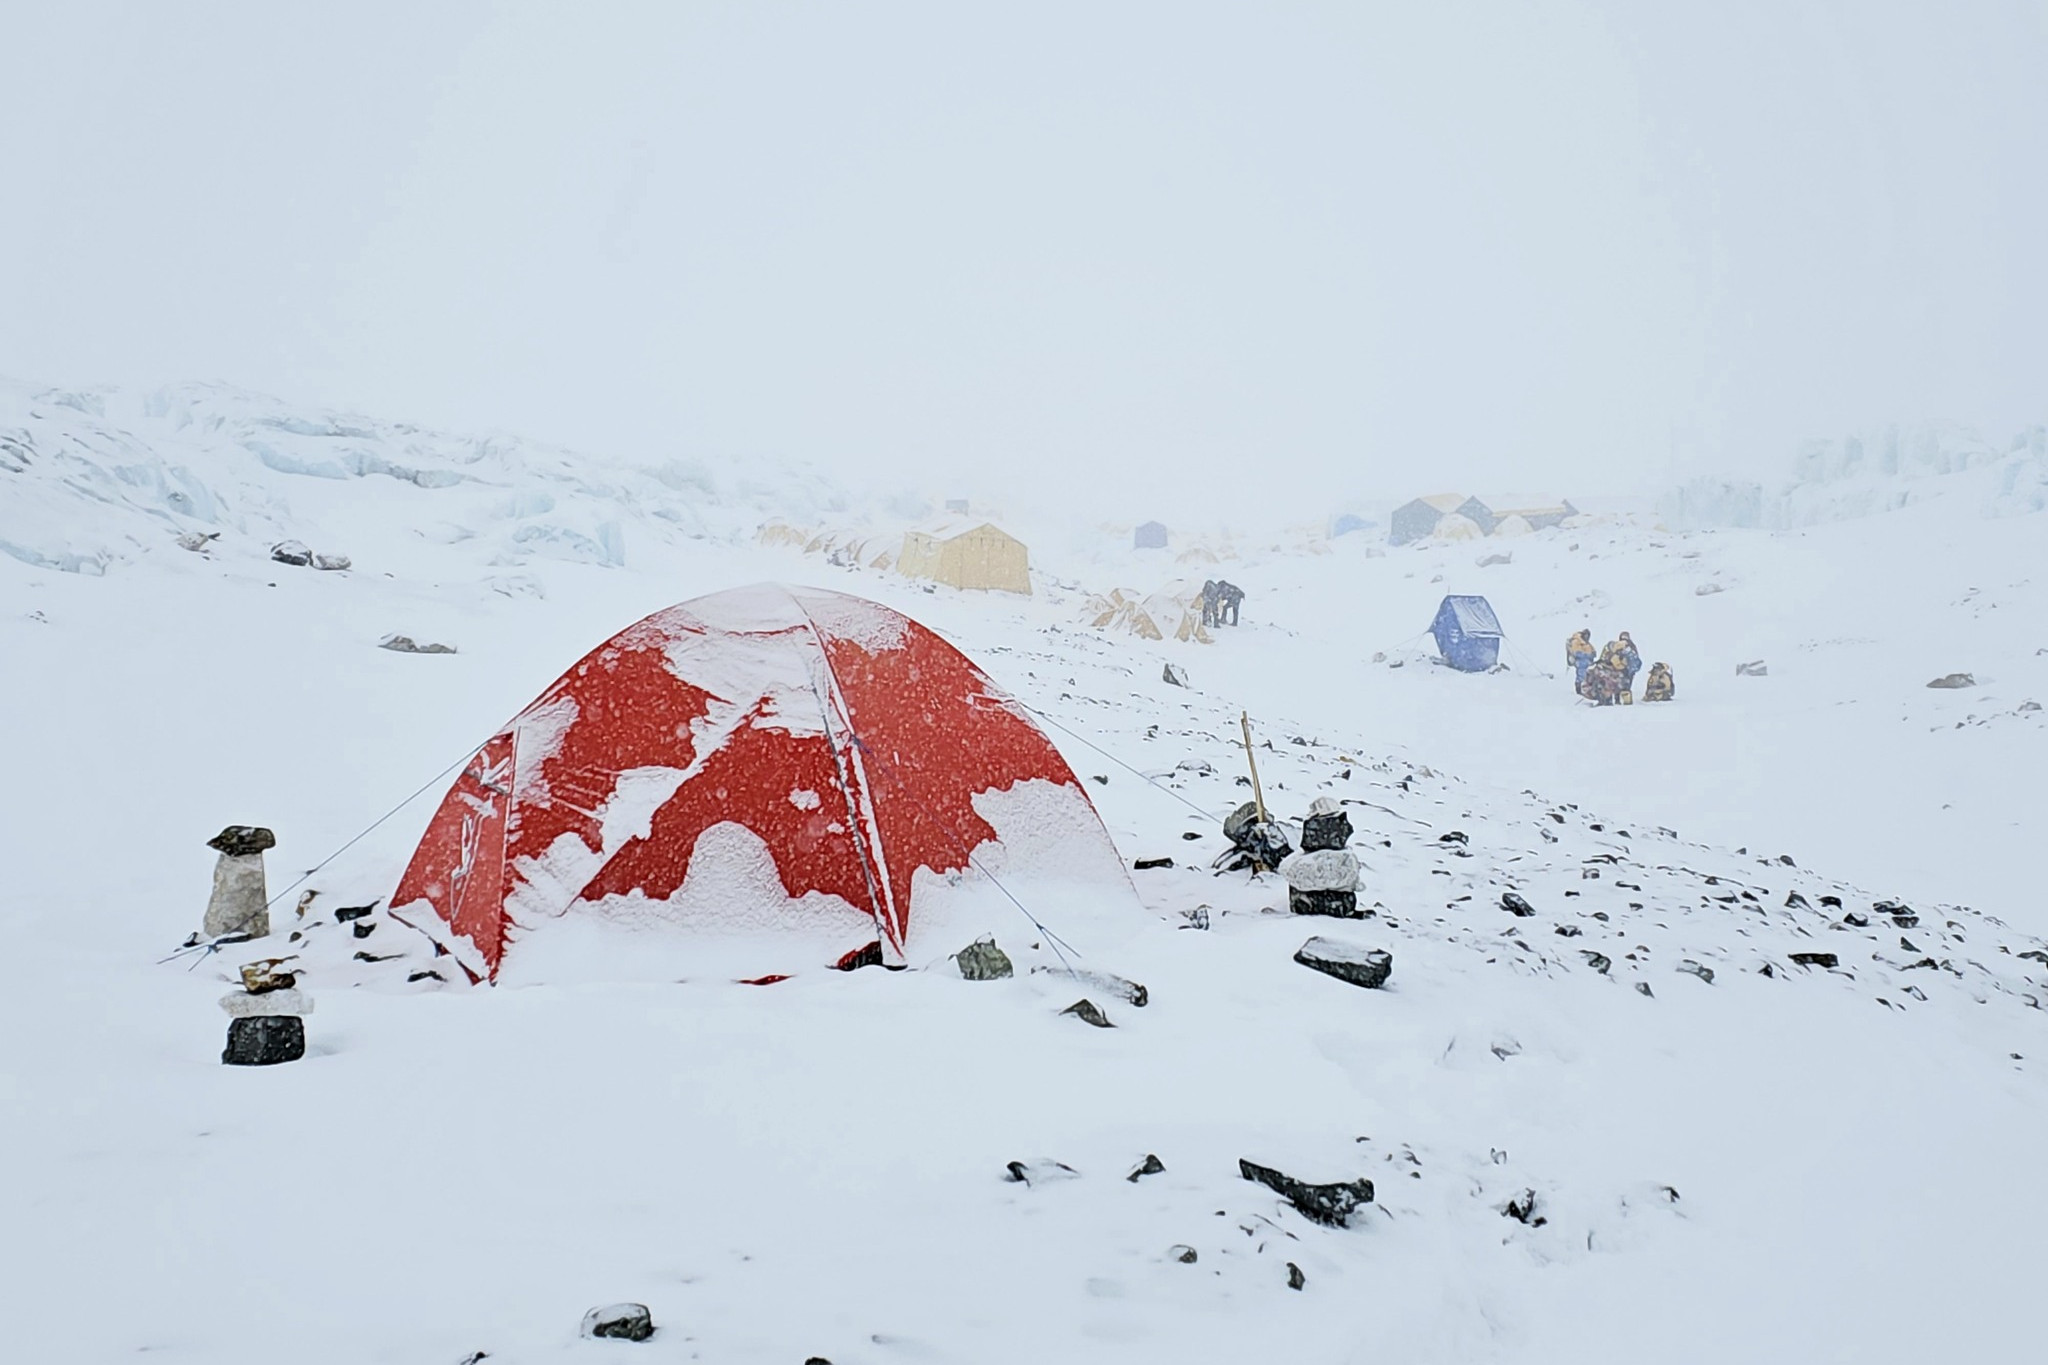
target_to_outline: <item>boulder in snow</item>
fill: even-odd
[[[1164,665],[1162,677],[1164,682],[1179,687],[1186,688],[1190,686],[1187,674],[1184,670],[1169,662]]]
[[[1128,1182],[1135,1183],[1145,1176],[1162,1173],[1166,1170],[1158,1155],[1148,1153],[1141,1164],[1134,1169],[1126,1178]]]
[[[227,856],[246,856],[260,853],[276,845],[274,832],[264,827],[228,826],[208,842],[207,846]]]
[[[1952,673],[1934,679],[1926,684],[1926,688],[1952,690],[1973,687],[1977,683],[1971,673]]]
[[[1065,1163],[1047,1158],[1041,1158],[1034,1161],[1013,1161],[1006,1163],[1006,1179],[1012,1182],[1029,1185],[1052,1183],[1079,1178],[1079,1172]]]
[[[1366,948],[1318,936],[1307,940],[1293,957],[1296,962],[1354,985],[1370,989],[1382,986],[1391,976],[1392,956],[1387,950]]]
[[[1738,663],[1735,668],[1735,676],[1758,677],[1768,676],[1768,670],[1764,659]]]
[[[1297,1180],[1277,1170],[1240,1158],[1240,1172],[1243,1179],[1261,1184],[1274,1191],[1311,1221],[1330,1226],[1342,1226],[1358,1208],[1373,1202],[1375,1193],[1372,1181],[1365,1178],[1329,1184],[1311,1184]]]
[[[985,981],[1009,978],[1015,973],[1011,958],[995,943],[993,937],[985,937],[960,950],[955,959],[963,978],[972,981]]]
[[[1813,952],[1796,952],[1789,955],[1791,961],[1797,965],[1819,967],[1829,969],[1835,968],[1839,963],[1836,953],[1812,951]]]
[[[294,540],[286,540],[272,545],[269,558],[277,562],[293,566],[302,567],[311,566],[313,559],[313,552],[301,542]]]
[[[649,1310],[645,1305],[634,1303],[619,1303],[591,1309],[583,1318],[580,1335],[585,1338],[609,1338],[641,1342],[650,1338],[655,1330]]]
[[[265,1014],[232,1018],[222,1061],[228,1065],[257,1066],[270,1065],[299,1060],[304,1054],[304,1029],[302,1019],[296,1015]],[[246,997],[260,1000],[268,997]]]
[[[1078,1018],[1094,1027],[1107,1029],[1114,1026],[1104,1013],[1090,1000],[1083,998],[1059,1012],[1063,1015],[1070,1015]]]
[[[316,569],[326,571],[335,571],[348,570],[353,566],[350,556],[339,554],[314,553],[310,564]]]
[[[1518,893],[1511,890],[1502,894],[1501,907],[1517,917],[1533,917],[1536,912],[1527,900]]]
[[[177,537],[176,542],[179,548],[194,552],[202,552],[219,536],[219,532],[186,531]]]

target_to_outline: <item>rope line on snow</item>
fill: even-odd
[[[1221,826],[1225,818],[1216,815],[1198,805],[1178,791],[1161,783],[1050,716],[1023,702],[1012,698],[1015,704],[1038,719],[1056,728],[1142,781],[1185,805],[1205,819]]]
[[[973,856],[958,833],[922,800],[917,791],[895,773],[893,765],[876,752],[849,727],[853,745],[878,766],[883,776],[918,805],[954,846],[970,867],[988,879],[1044,937],[1071,975],[1075,970],[1062,949],[1072,950],[1076,957],[1086,956],[1037,918],[1019,898]]]
[[[482,751],[484,744],[479,744],[468,751],[313,866],[265,903],[265,911],[323,869],[327,865]]]

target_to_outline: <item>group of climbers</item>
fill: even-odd
[[[1623,631],[1601,651],[1594,648],[1589,626],[1570,635],[1566,646],[1567,664],[1574,669],[1576,694],[1600,705],[1633,704],[1633,682],[1642,665],[1642,658],[1628,631]],[[1667,663],[1654,662],[1647,677],[1643,699],[1648,702],[1670,701],[1675,697],[1674,683]]]

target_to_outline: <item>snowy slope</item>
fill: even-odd
[[[762,516],[816,519],[815,488],[757,495],[720,480],[683,499],[708,533],[659,536],[642,476],[486,460],[492,487],[282,473],[234,442],[91,416],[136,442],[119,466],[197,469],[229,533],[203,554],[170,543],[193,519],[125,491],[157,484],[0,472],[0,507],[31,485],[45,512],[6,524],[42,561],[0,558],[0,646],[11,781],[0,787],[6,829],[3,1105],[19,1180],[0,1199],[8,1329],[23,1359],[319,1362],[597,1359],[885,1361],[1903,1359],[2015,1356],[2032,1340],[2031,1257],[2048,1202],[2032,1173],[2048,1102],[2038,1070],[2048,958],[2025,861],[2043,745],[2038,524],[1945,519],[1937,507],[1795,535],[1666,536],[1625,522],[1517,541],[1512,564],[1478,569],[1476,545],[1371,555],[1363,542],[1244,535],[1228,574],[1250,590],[1246,623],[1211,646],[1136,643],[1079,624],[1085,594],[1151,570],[1119,544],[1016,519],[1043,552],[1033,599],[954,594],[752,543]],[[1140,872],[1128,925],[1063,926],[1058,904],[1028,907],[1100,969],[1147,984],[1142,1010],[1069,976],[1023,914],[999,939],[1020,966],[1011,982],[965,983],[937,943],[912,972],[807,973],[765,989],[710,975],[677,983],[472,989],[413,976],[432,950],[378,913],[362,939],[328,911],[387,895],[443,784],[435,780],[596,640],[672,601],[767,578],[806,581],[887,601],[946,634],[1047,722],[1128,859],[1173,856],[1176,867]],[[426,791],[325,866],[299,948],[317,1007],[304,1063],[253,1072],[218,1065],[228,958],[163,959],[197,924],[220,825],[270,824],[275,891],[420,788]],[[1297,920],[1275,880],[1210,875],[1218,818],[1243,799],[1238,711],[1252,713],[1268,799],[1295,818],[1317,794],[1348,801],[1373,919]],[[1599,711],[1574,704],[1551,661],[1576,625],[1633,633],[1678,672],[1678,705]],[[1413,637],[1446,590],[1487,592],[1516,644],[1509,673],[1468,678],[1431,665]],[[1349,1229],[1316,1227],[1237,1173],[1243,1157],[1316,1181],[1370,1177],[1378,1202]],[[541,521],[600,543],[607,520],[625,528],[624,564],[523,550],[504,504],[552,496]],[[1290,961],[1311,933],[1393,951],[1390,986],[1361,992]],[[647,1302],[663,1331],[642,1348],[575,1339],[584,1309],[621,1298]],[[358,568],[324,574],[262,557],[284,535],[351,553]],[[374,647],[388,631],[454,642],[459,654],[409,657]],[[1065,1162],[1074,1178],[1006,1181],[1007,1162]],[[1118,1027],[1097,1031],[1057,1012],[1086,993]],[[38,469],[71,447],[33,420]],[[1933,693],[1927,679],[1963,668],[1978,688]],[[52,566],[105,553],[104,577]],[[1533,1191],[1540,1227],[1503,1215]],[[1735,678],[1733,662],[1763,656],[1769,678]],[[1124,1179],[1151,1152],[1165,1172]]]

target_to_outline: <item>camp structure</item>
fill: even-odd
[[[728,963],[752,975],[865,957],[900,966],[913,947],[921,961],[973,940],[967,920],[1015,929],[1018,903],[1069,906],[1091,899],[1122,915],[1133,894],[1119,857],[1076,776],[1036,724],[968,659],[926,627],[882,605],[822,590],[763,585],[720,592],[654,613],[596,647],[480,747],[445,794],[392,897],[392,915],[427,934],[476,980],[677,979]]]
[[[905,532],[896,566],[904,576],[934,581],[958,588],[1002,591],[1031,595],[1027,546],[988,522],[975,526],[963,528],[949,523]]]
[[[1431,536],[1445,517],[1457,514],[1460,507],[1469,500],[1465,495],[1452,493],[1433,495],[1414,499],[1394,510],[1390,519],[1389,543],[1395,546],[1406,545]]]
[[[1132,590],[1116,589],[1105,595],[1092,596],[1085,607],[1089,624],[1095,629],[1131,634],[1145,640],[1172,640],[1210,644],[1215,640],[1201,621],[1201,587],[1178,580],[1144,597]]]
[[[1168,527],[1156,521],[1151,521],[1140,525],[1134,530],[1133,543],[1134,549],[1162,549],[1168,546]]]
[[[1334,539],[1356,532],[1367,530],[1376,524],[1370,519],[1355,513],[1346,512],[1335,516],[1328,525],[1327,538]]]
[[[1522,495],[1512,497],[1468,498],[1455,509],[1457,513],[1472,520],[1485,536],[1510,535],[1554,527],[1577,515],[1578,511],[1567,498]]]
[[[1498,618],[1484,597],[1469,595],[1451,595],[1444,598],[1430,628],[1443,661],[1452,667],[1464,672],[1482,672],[1497,666],[1503,634]]]

